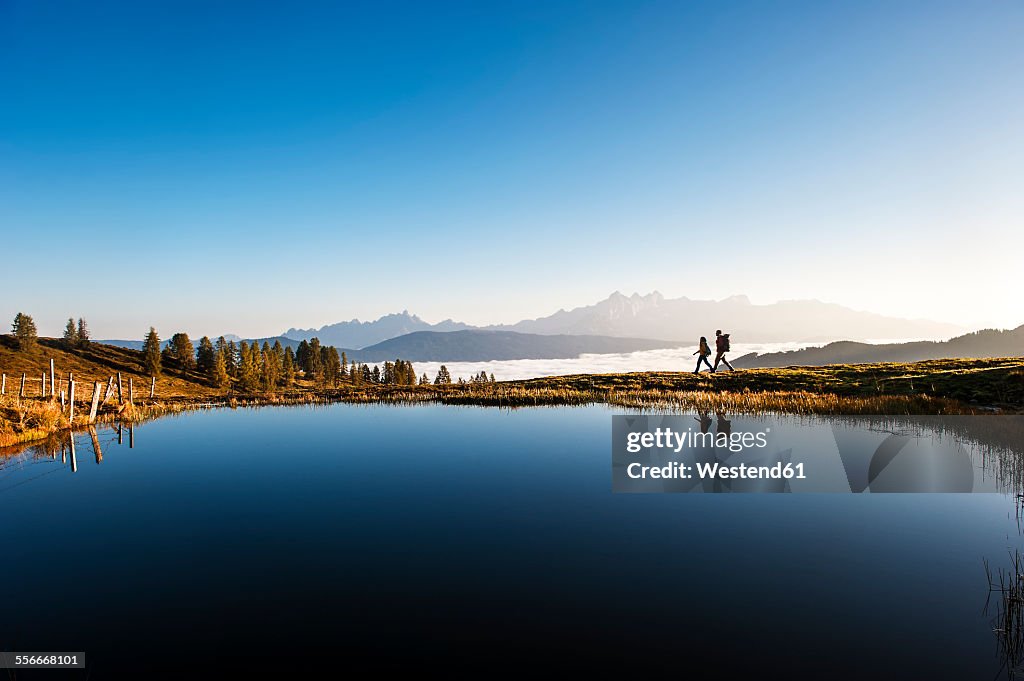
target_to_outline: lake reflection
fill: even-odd
[[[434,667],[452,675],[552,669],[684,673],[701,661],[726,677],[773,673],[799,678],[993,678],[1001,667],[990,615],[983,610],[990,589],[983,565],[1005,569],[1019,541],[1013,497],[1007,494],[646,494],[611,494],[609,447],[613,411],[603,407],[500,410],[465,407],[337,406],[200,411],[123,430],[101,429],[4,459],[0,474],[5,602],[0,641],[6,650],[85,650],[91,678],[223,674],[233,669],[291,675],[318,662],[349,671]]]

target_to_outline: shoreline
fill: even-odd
[[[1006,414],[1024,413],[1024,358],[984,360],[936,360],[911,364],[839,365],[823,367],[789,367],[782,369],[755,369],[695,375],[688,372],[645,372],[618,374],[581,374],[512,381],[423,385],[346,384],[329,388],[306,386],[270,393],[204,393],[106,402],[99,407],[95,423],[89,424],[87,410],[78,411],[71,425],[56,401],[38,397],[19,399],[10,395],[0,398],[0,455],[42,442],[58,434],[78,431],[111,422],[137,423],[187,411],[203,409],[345,403],[362,404],[439,404],[504,408],[601,404],[635,410],[702,411],[738,414],[875,415]]]

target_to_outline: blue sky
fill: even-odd
[[[472,323],[510,322],[596,301],[616,289],[705,299],[745,293],[755,302],[812,297],[897,316],[934,318],[976,327],[1024,324],[1020,282],[1024,221],[1024,9],[1020,2],[822,3],[534,2],[400,3],[46,3],[0,0],[0,231],[8,276],[0,316],[32,313],[44,333],[58,333],[67,316],[85,316],[99,337],[141,337],[151,323],[162,332],[267,334],[357,317],[366,319],[407,308],[432,322],[449,316]]]

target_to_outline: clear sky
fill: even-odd
[[[979,2],[469,2],[47,2],[0,0],[0,254],[6,268],[0,316],[31,313],[45,334],[58,334],[68,316],[85,316],[97,337],[141,337],[151,323],[166,337],[175,331],[260,336],[357,317],[367,319],[407,308],[431,322],[449,317],[475,324],[511,322],[597,301],[615,290],[708,299],[746,293],[755,303],[809,297],[899,316],[931,318],[971,326],[1014,326],[1024,323],[1024,2]]]

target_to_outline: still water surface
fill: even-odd
[[[332,405],[319,408],[214,409],[136,426],[133,449],[101,429],[99,466],[88,434],[76,435],[76,468],[36,449],[5,461],[0,471],[3,602],[0,643],[4,650],[85,650],[91,678],[220,675],[230,670],[269,671],[284,678],[317,662],[342,670],[435,667],[450,674],[542,669],[660,671],[681,675],[703,663],[727,676],[788,673],[793,678],[994,678],[1001,664],[986,601],[989,591],[982,560],[1003,566],[1020,542],[1012,497],[999,494],[834,495],[611,494],[611,410],[603,407],[520,409]]]

